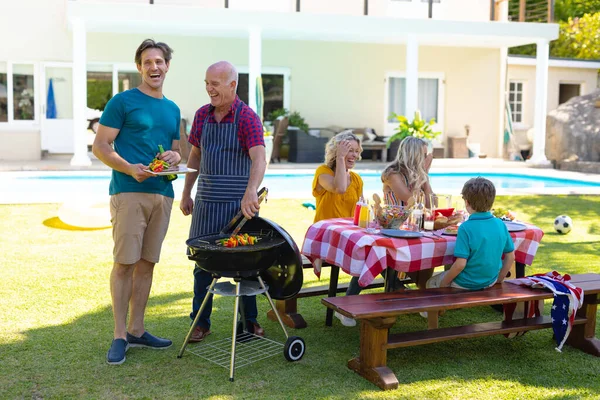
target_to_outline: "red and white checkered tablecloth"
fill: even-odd
[[[345,272],[358,277],[360,286],[367,286],[386,268],[390,267],[398,271],[411,272],[452,264],[456,237],[444,235],[437,239],[426,237],[411,239],[392,238],[376,234],[368,234],[365,229],[354,225],[351,218],[336,218],[317,222],[310,226],[306,234],[301,252],[315,265],[314,260],[319,259],[339,267]],[[526,223],[527,229],[523,231],[510,233],[515,245],[515,258],[517,262],[531,265],[543,235],[543,230]],[[315,267],[315,274],[320,277],[320,270]]]

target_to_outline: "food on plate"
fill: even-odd
[[[149,170],[155,172],[163,172],[164,170],[169,168],[169,164],[157,158],[154,158],[150,164],[149,166]]]
[[[437,212],[434,222],[434,230],[444,229],[445,228],[452,225],[456,225],[463,222],[464,218],[462,213],[457,213],[447,217]]]
[[[442,223],[447,223],[449,219],[441,214],[437,214],[435,218],[435,222]]]
[[[179,170],[177,166],[172,167],[166,162],[155,157],[152,161],[149,166],[149,170],[155,172],[167,172],[170,170],[175,171]],[[171,181],[177,179],[177,174],[170,174],[165,176],[168,181]],[[164,151],[163,145],[158,144],[159,154],[162,154]]]
[[[452,235],[456,235],[458,231],[459,227],[456,225],[452,225],[445,228],[444,233]]]
[[[501,208],[494,208],[492,211],[493,215],[498,218],[505,220],[509,220],[511,221],[515,220],[516,216],[516,213],[509,209],[500,207]]]
[[[256,244],[260,239],[259,237],[250,235],[247,233],[243,233],[245,234],[240,234],[226,238],[220,239],[216,241],[216,244],[224,247],[235,248],[233,247],[252,245]]]

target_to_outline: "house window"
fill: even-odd
[[[87,107],[93,109],[103,111],[107,103],[112,96],[112,72],[88,71],[87,74]]]
[[[31,64],[14,64],[12,76],[13,82],[13,100],[14,120],[34,120],[35,115],[34,90],[34,66]]]
[[[523,123],[523,82],[517,81],[510,81],[509,86],[509,103],[512,116],[512,123]]]
[[[119,68],[109,64],[104,65],[96,65],[88,67],[87,78],[87,107],[103,111],[107,103],[115,93],[113,93],[113,80],[116,76],[118,87],[117,93],[138,87],[141,83],[141,75],[136,71],[119,70]]]
[[[421,117],[427,121],[433,118],[437,122],[439,122],[438,116],[439,96],[440,83],[438,78],[418,78],[418,108],[421,113]],[[388,82],[389,103],[388,110],[388,122],[393,123],[397,121],[389,116],[393,113],[404,115],[406,114],[406,96],[405,92],[406,80],[404,77],[389,77]],[[407,116],[411,121],[414,116]]]
[[[264,105],[263,110],[263,118],[265,118],[273,111],[278,109],[285,108],[284,101],[284,74],[262,74],[263,92]],[[248,105],[249,73],[239,73],[239,80],[237,89],[237,93],[241,100]]]
[[[126,72],[122,71],[118,73],[119,91],[121,92],[138,87],[141,83],[141,77],[140,73],[136,71],[134,72]]]
[[[8,80],[7,67],[6,63],[0,62],[0,122],[8,122],[8,84],[7,86]]]
[[[569,84],[559,83],[559,105],[565,103],[570,99],[574,97],[580,96],[581,88],[581,84]]]

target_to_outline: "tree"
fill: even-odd
[[[555,21],[565,22],[569,20],[569,18],[577,18],[582,17],[586,14],[592,14],[600,12],[600,0],[557,0],[555,3],[554,17]]]
[[[560,29],[559,38],[555,41],[551,43],[550,55],[554,57],[562,57],[584,59],[600,59],[600,12],[593,14],[586,14],[579,18],[569,18],[567,22],[560,23]],[[586,1],[593,2],[591,0]]]

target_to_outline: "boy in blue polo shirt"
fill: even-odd
[[[494,217],[490,211],[495,199],[495,188],[492,182],[482,177],[477,177],[466,182],[462,190],[462,194],[466,208],[470,215],[469,219],[459,226],[454,255],[457,258],[449,270],[433,276],[427,283],[427,287],[451,287],[475,290],[487,288],[503,281],[510,269],[515,259],[513,242],[503,221]]]

